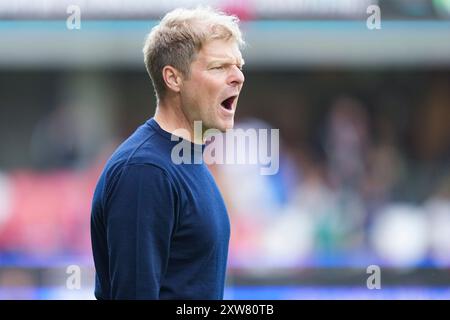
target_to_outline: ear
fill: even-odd
[[[163,68],[162,72],[163,78],[167,87],[173,91],[176,92],[180,92],[181,87],[182,83],[182,77],[181,73],[177,69],[172,66],[168,65],[167,65]]]

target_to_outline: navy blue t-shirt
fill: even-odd
[[[186,140],[171,141],[171,134],[161,129],[157,122],[152,118],[136,130],[114,153],[108,161],[99,179],[93,198],[91,217],[91,233],[93,253],[96,271],[95,296],[99,299],[222,299],[224,288],[230,229],[229,221],[224,202],[213,178],[205,164],[176,164],[170,159],[173,148],[181,142],[186,144],[194,157],[195,152],[202,152],[203,148]]]

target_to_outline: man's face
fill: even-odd
[[[212,40],[204,45],[201,50],[197,53],[195,60],[191,63],[191,70],[189,79],[184,79],[181,92],[182,107],[186,117],[191,124],[195,121],[202,120],[203,130],[214,128],[223,132],[227,129],[233,128],[234,122],[234,114],[236,109],[238,98],[244,82],[244,76],[241,70],[244,63],[237,44],[233,41],[219,40]]]

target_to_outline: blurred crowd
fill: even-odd
[[[287,85],[284,89],[246,88],[240,103],[240,114],[236,128],[280,129],[280,149],[279,172],[274,175],[261,175],[259,165],[212,165],[211,169],[224,195],[230,215],[232,230],[229,267],[256,272],[260,269],[294,269],[306,267],[364,266],[375,264],[405,267],[450,265],[450,114],[450,83],[445,77],[438,77],[421,90],[420,86],[413,87],[422,92],[410,92],[399,83],[389,91],[389,84],[371,91],[377,98],[373,100],[371,94],[345,93],[329,93],[318,108],[305,92],[297,92]],[[104,113],[115,119],[106,108],[103,113],[89,108],[102,100],[95,86],[85,86],[89,96],[94,95],[94,102],[82,98],[75,109],[64,103],[34,125],[30,144],[33,166],[3,170],[0,176],[0,258],[3,265],[34,261],[46,262],[66,258],[70,261],[91,261],[89,229],[90,203],[97,178],[106,159],[120,140],[114,136],[107,143],[99,144],[100,137],[107,136],[115,121],[110,119],[104,123],[91,120],[102,118]],[[130,123],[130,117],[119,118],[129,127],[116,135],[124,137],[152,114],[147,109],[145,115],[132,114],[137,123]],[[77,122],[77,113],[88,116],[89,120]],[[260,102],[271,96],[279,105]],[[322,85],[313,84],[320,91],[314,95],[320,98]],[[283,90],[289,90],[294,96],[283,95]],[[295,86],[302,87],[301,81],[294,81]],[[110,102],[114,99],[105,88]]]
[[[219,165],[215,171],[232,214],[232,264],[240,268],[257,269],[296,268],[320,266],[338,266],[363,267],[373,264],[401,267],[433,266],[445,267],[450,265],[450,88],[449,81],[436,81],[415,107],[411,106],[402,112],[400,101],[389,101],[390,97],[383,97],[387,104],[371,108],[355,95],[339,95],[331,99],[326,113],[318,122],[318,129],[312,143],[302,145],[291,135],[288,142],[281,141],[280,172],[274,176],[261,176],[255,166]],[[271,127],[270,123],[262,124],[260,120],[250,118],[245,122],[241,122],[238,127]],[[286,120],[290,115],[284,114]]]

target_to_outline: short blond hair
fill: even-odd
[[[233,15],[228,15],[220,11],[207,7],[198,7],[194,9],[186,9],[182,8],[176,9],[166,14],[157,26],[153,27],[146,39],[143,50],[145,66],[154,86],[156,97],[159,100],[164,97],[166,90],[166,86],[162,74],[163,68],[167,65],[173,66],[182,73],[184,77],[189,78],[190,72],[190,66],[195,57],[198,52],[206,42],[217,39],[234,40],[241,48],[244,44],[241,32],[238,25],[239,19]]]

